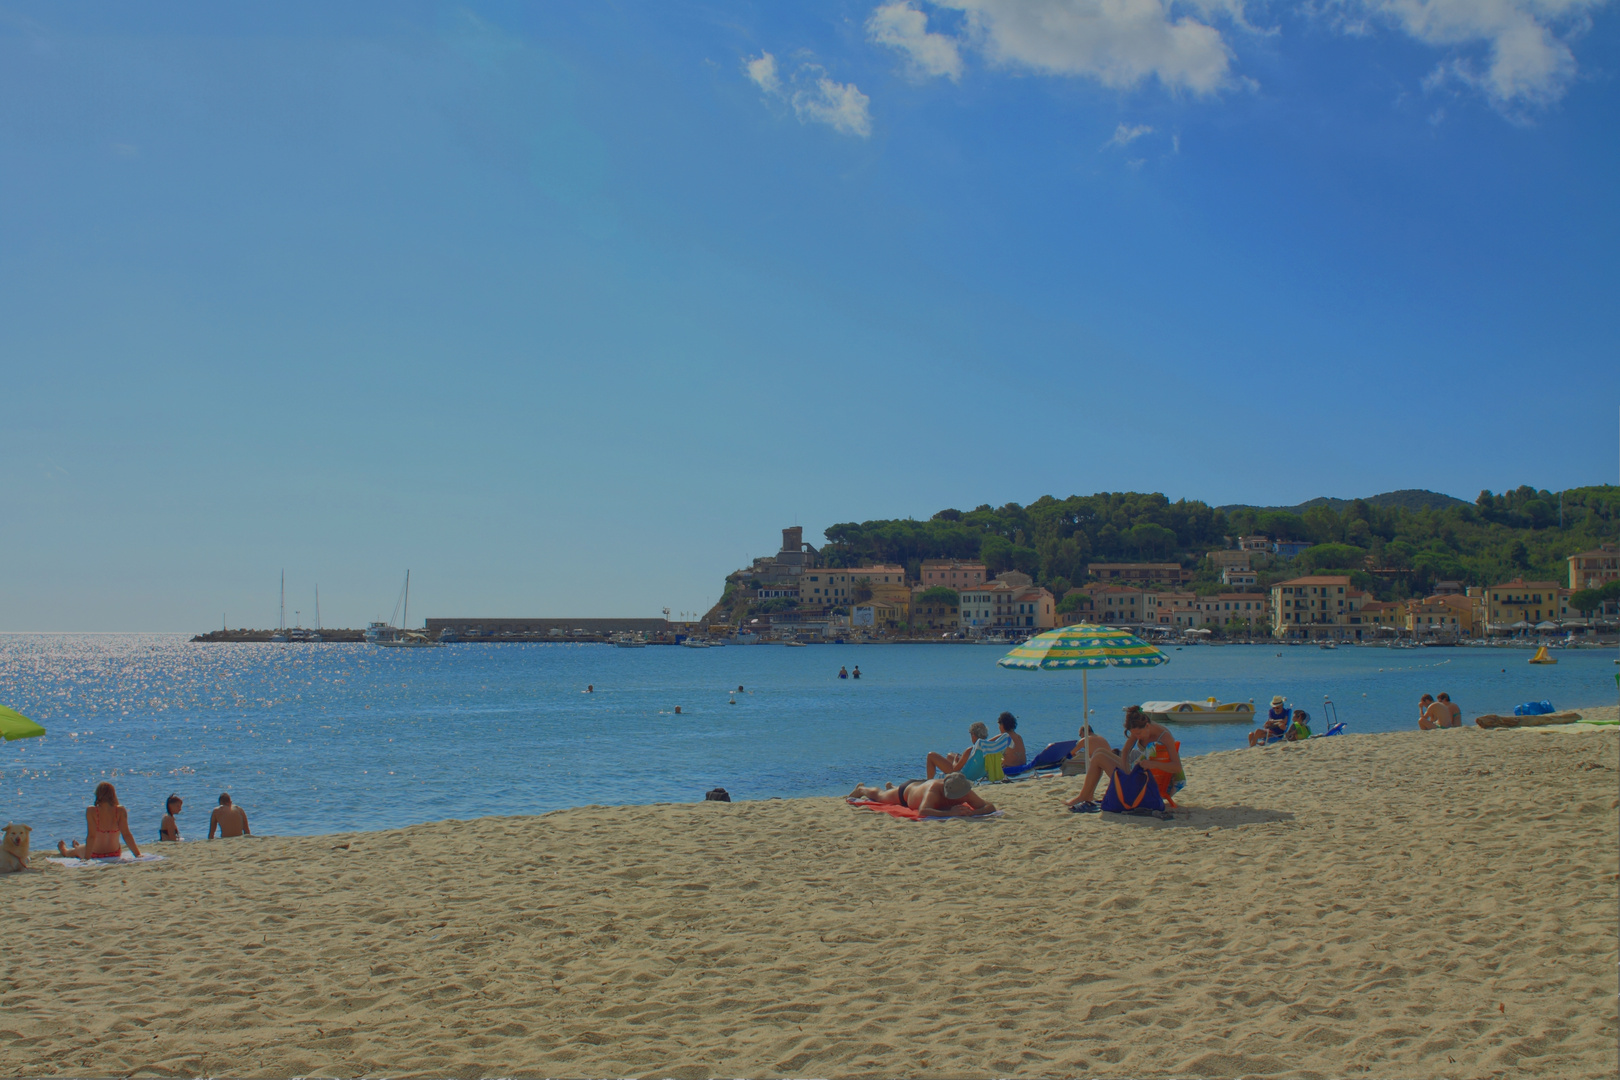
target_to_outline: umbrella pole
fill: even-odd
[[[1083,713],[1081,729],[1081,746],[1080,763],[1084,775],[1089,769],[1088,755],[1089,751],[1088,741],[1090,735],[1089,716],[1088,674],[1086,669],[1082,668],[1083,706]]]

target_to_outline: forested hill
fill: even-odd
[[[1449,495],[1424,489],[1404,489],[1367,497],[1361,501],[1370,506],[1379,508],[1398,507],[1409,509],[1420,509],[1424,508],[1443,510],[1453,506],[1468,505],[1465,501]],[[1224,506],[1218,508],[1228,513],[1243,509],[1262,511],[1281,510],[1301,515],[1307,510],[1317,506],[1325,506],[1341,514],[1356,500],[1331,498],[1323,496],[1289,507],[1260,507],[1241,504]]]
[[[1439,579],[1484,586],[1516,577],[1566,581],[1565,556],[1615,540],[1620,530],[1620,487],[1606,485],[1553,492],[1524,487],[1500,494],[1484,491],[1472,504],[1455,500],[1443,507],[1404,497],[1439,493],[1397,492],[1373,499],[1317,500],[1295,509],[1217,508],[1198,501],[1170,501],[1162,494],[1104,493],[1059,499],[1046,495],[1030,504],[943,510],[926,521],[892,519],[832,525],[821,553],[831,565],[852,567],[875,562],[902,563],[915,575],[920,561],[930,558],[982,559],[993,573],[1017,568],[1060,595],[1085,580],[1090,561],[1177,561],[1200,572],[1195,586],[1201,591],[1216,591],[1219,581],[1206,560],[1207,552],[1226,546],[1226,537],[1255,533],[1314,545],[1293,559],[1258,560],[1263,582],[1313,570],[1352,571],[1357,584],[1385,598],[1426,594]],[[1407,571],[1399,575],[1373,575],[1371,569]]]

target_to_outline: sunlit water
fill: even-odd
[[[255,833],[304,834],[393,827],[430,820],[535,812],[582,804],[697,800],[718,785],[738,799],[843,794],[856,782],[920,776],[926,750],[962,750],[968,723],[1012,710],[1031,749],[1072,736],[1079,720],[1082,681],[1076,672],[1019,672],[995,666],[1004,649],[985,645],[780,648],[773,646],[620,649],[596,645],[461,645],[429,650],[388,650],[362,645],[208,645],[157,635],[0,635],[0,703],[10,704],[47,727],[46,737],[0,744],[0,820],[33,824],[36,843],[83,834],[83,810],[97,781],[114,781],[140,841],[154,838],[167,794],[183,796],[182,833],[201,836],[221,790],[247,808]],[[1309,710],[1319,732],[1323,696],[1330,696],[1352,733],[1412,728],[1420,693],[1448,690],[1469,715],[1547,698],[1560,708],[1614,702],[1614,652],[1565,650],[1557,666],[1531,667],[1523,650],[1228,647],[1171,650],[1172,663],[1152,670],[1108,670],[1090,676],[1090,699],[1099,731],[1116,733],[1123,705],[1144,700],[1217,697],[1266,703],[1274,692]],[[1245,745],[1246,724],[1178,728],[1187,756]],[[840,665],[862,668],[860,681],[836,679]]]

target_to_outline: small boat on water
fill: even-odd
[[[397,628],[389,624],[372,622],[365,633],[365,638],[373,644],[384,648],[439,648],[444,646],[442,642],[429,639],[426,633]],[[403,595],[404,614],[401,621],[408,624],[408,597],[410,577],[410,571],[406,570]]]
[[[1153,701],[1143,702],[1140,707],[1147,718],[1158,722],[1185,723],[1254,722],[1255,708],[1253,701],[1220,703],[1214,696],[1202,701]]]
[[[1531,664],[1557,664],[1557,659],[1549,655],[1547,646],[1539,646],[1532,657],[1527,662]]]

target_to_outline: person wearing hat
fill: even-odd
[[[1250,734],[1248,743],[1251,747],[1263,744],[1271,739],[1282,737],[1287,733],[1291,715],[1281,695],[1273,696],[1265,724]]]
[[[995,807],[974,792],[971,782],[961,772],[949,772],[939,779],[906,781],[898,786],[887,784],[881,789],[858,784],[849,797],[887,805],[904,805],[917,812],[919,818],[986,815],[995,812]]]

